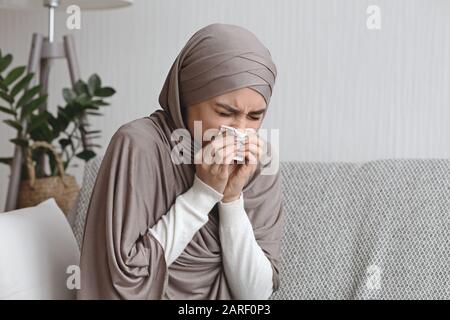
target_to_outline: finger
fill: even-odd
[[[222,149],[234,144],[235,140],[235,137],[230,135],[223,136],[221,135],[218,139],[214,140],[211,144],[215,151]]]
[[[235,144],[225,149],[224,159],[225,163],[229,164],[232,163],[233,159],[239,152],[237,148],[236,144]]]
[[[231,169],[231,164],[232,164],[234,160],[233,160],[236,155],[236,148],[228,148],[224,154],[224,162],[221,166],[221,170],[220,168],[221,173],[223,173],[225,177],[228,177]]]
[[[236,140],[234,136],[230,135],[226,132],[220,135],[215,139],[209,142],[196,154],[195,159],[195,163],[200,163],[205,164],[209,166],[215,163],[221,163],[220,159],[224,155],[220,153],[216,157],[216,153],[220,150],[226,148],[235,148],[235,144]]]
[[[250,144],[254,144],[258,146],[263,148],[265,144],[265,141],[260,137],[256,135],[249,137],[248,142],[249,140]]]
[[[255,139],[251,140],[247,140],[244,145],[245,146],[245,150],[250,150],[248,149],[255,150],[261,147],[259,143],[258,139]]]
[[[251,132],[248,132],[246,141],[250,141],[248,142],[256,144],[259,142],[257,142],[259,138],[259,137],[256,132],[255,132],[249,131]]]
[[[257,159],[260,159],[262,155],[263,151],[263,148],[259,146],[253,145],[255,144],[249,144],[251,145],[246,145],[246,151],[248,151],[252,153]]]
[[[222,145],[224,140],[230,139],[228,138],[233,136],[228,133],[229,132],[225,132],[223,133],[211,136],[211,139],[206,143],[209,144],[213,144],[217,146],[218,146]]]
[[[266,144],[265,140],[259,137],[258,138],[258,146],[263,150],[265,149],[266,145]]]
[[[236,145],[234,144],[230,145],[228,145],[224,148],[222,148],[216,151],[215,158],[215,163],[220,164],[224,164],[227,156],[231,154],[232,155],[236,153]]]
[[[220,172],[221,168],[219,167],[222,165],[218,164],[213,164],[208,168],[210,169],[210,173],[215,176],[216,175]]]
[[[211,142],[215,140],[220,139],[230,133],[226,130],[221,132],[220,129],[216,128],[217,129],[208,129],[208,132],[212,134],[211,137]]]
[[[236,155],[236,150],[229,150],[231,151],[225,154],[224,164],[228,165],[232,163],[234,158]]]
[[[214,147],[210,142],[209,144],[205,146],[202,150],[203,150],[203,163],[209,166],[213,164],[214,162]]]
[[[257,164],[258,162],[258,161],[255,155],[249,152],[248,152],[246,156],[247,161],[246,162],[247,166],[249,164]]]
[[[234,140],[233,141],[233,137],[229,136],[225,138],[221,137],[220,139],[212,141],[212,142],[207,144],[204,148],[205,148],[204,155],[204,160],[208,165],[212,165],[213,163],[217,163],[216,154],[216,153],[224,147],[228,147],[228,146],[233,144]]]
[[[219,171],[222,176],[224,177],[228,177],[228,173],[230,169],[230,166],[226,164],[222,164],[224,165],[220,165]]]

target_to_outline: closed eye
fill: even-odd
[[[251,120],[255,120],[256,121],[260,120],[260,117],[249,116]]]
[[[223,117],[229,117],[233,115],[229,113],[228,113],[218,112],[219,115]],[[260,117],[256,116],[257,117],[253,116],[249,116],[250,119],[254,121],[256,121],[260,120]]]

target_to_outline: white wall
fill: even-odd
[[[450,1],[442,0],[233,0],[136,0],[132,7],[119,10],[82,13],[82,30],[70,31],[65,29],[65,13],[58,13],[56,37],[72,32],[75,36],[82,74],[85,78],[94,72],[99,73],[105,82],[118,89],[112,105],[103,118],[94,119],[94,126],[103,130],[103,137],[100,142],[105,147],[114,131],[123,123],[149,114],[158,108],[158,96],[165,77],[175,57],[191,35],[202,26],[215,22],[238,24],[250,29],[268,46],[278,67],[279,75],[264,128],[281,128],[281,160],[322,161],[361,161],[383,158],[445,158],[450,156]],[[14,54],[16,63],[26,64],[32,31],[46,33],[46,12],[34,13],[0,11],[0,49]],[[58,60],[51,76],[51,108],[62,102],[61,87],[69,85],[64,62]],[[368,30],[366,26],[366,8],[370,5],[379,5],[382,15],[382,30]],[[9,140],[13,133],[8,126],[0,124],[0,156],[10,156],[13,149]],[[6,166],[0,166],[0,208],[3,208],[9,171]],[[81,170],[71,170],[80,180]]]

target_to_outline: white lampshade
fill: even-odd
[[[105,9],[117,8],[127,6],[132,4],[134,0],[60,0],[57,9],[64,10],[70,5],[75,5],[79,6],[82,10]],[[41,9],[45,8],[44,4],[50,2],[47,0],[0,0],[0,9]]]

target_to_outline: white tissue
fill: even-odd
[[[220,128],[219,134],[222,134],[227,131],[230,134],[236,137],[238,144],[238,151],[242,151],[245,143],[245,139],[248,135],[249,132],[256,132],[256,130],[252,128],[246,128],[244,133],[239,129],[232,127],[224,125],[223,124]],[[232,159],[240,162],[245,160],[243,154],[238,154]]]

